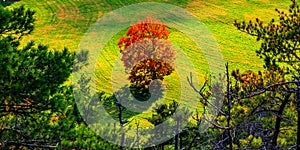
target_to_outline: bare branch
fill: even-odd
[[[227,130],[231,128],[232,127],[227,127],[221,126],[217,124],[212,121],[209,120],[204,117],[203,118],[204,120],[216,127],[220,129],[224,129]]]
[[[294,145],[288,148],[288,150],[292,150],[296,148],[297,146],[297,144]]]
[[[244,98],[249,98],[259,95],[268,91],[272,88],[275,88],[276,87],[285,85],[294,83],[295,84],[298,82],[296,81],[288,81],[286,82],[280,82],[267,86],[261,89],[263,90],[255,92],[254,92],[247,95],[245,95],[240,97],[236,97],[237,100],[246,99]]]
[[[34,148],[46,148],[50,149],[57,148],[60,142],[56,142],[56,145],[48,145],[40,144],[36,144],[36,142],[32,141],[33,142],[29,141],[25,142],[9,141],[3,141],[2,140],[3,146],[8,145],[8,146],[12,145],[16,145],[29,147]],[[32,144],[33,143],[35,144]]]
[[[230,138],[228,137],[226,137],[226,138],[222,140],[217,143],[216,142],[216,146],[221,144]]]
[[[190,71],[190,80],[187,76],[187,79],[190,85],[193,89],[193,90],[199,94],[207,103],[208,104],[212,106],[216,109],[218,109],[216,110],[222,114],[222,115],[226,115],[227,114],[223,112],[220,108],[213,104],[208,101],[208,100],[203,93],[203,91],[202,91],[206,85],[207,83],[207,81],[205,82],[203,86],[202,86],[200,90],[196,90],[198,89],[194,86],[192,78],[192,74]]]

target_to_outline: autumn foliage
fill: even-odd
[[[285,78],[285,73],[281,70],[271,70],[260,72],[262,71],[258,71],[258,73],[254,73],[256,72],[250,70],[243,73],[239,73],[241,72],[239,70],[235,70],[231,73],[234,78],[236,82],[235,91],[239,91],[242,93],[238,93],[241,95],[248,93],[254,92],[258,90],[260,90],[266,87],[266,86],[270,86],[274,85],[278,83],[282,83],[285,81],[284,76]]]
[[[145,20],[137,22],[137,23],[129,28],[125,36],[119,40],[118,45],[122,54],[122,60],[124,64],[126,72],[129,74],[129,79],[132,84],[148,89],[150,84],[152,80],[158,79],[163,80],[165,76],[170,75],[174,71],[174,67],[175,53],[170,42],[167,40],[170,33],[165,25],[158,20],[150,18],[146,18]]]
[[[164,25],[158,20],[150,18],[146,18],[146,20],[137,22],[135,25],[130,27],[127,32],[125,37],[123,37],[119,40],[118,45],[120,49],[120,53],[121,52],[129,46],[134,43],[140,40],[142,40],[146,38],[150,39],[155,38],[159,39],[163,39],[167,40],[170,32],[168,30],[166,26]]]

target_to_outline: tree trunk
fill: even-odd
[[[184,147],[183,146],[182,136],[183,135],[179,134],[179,138],[180,142],[179,140],[179,146],[180,150]]]
[[[121,102],[119,103],[117,103],[118,109],[119,110],[118,117],[121,129],[121,132],[122,132],[123,128],[122,112],[122,107]],[[124,133],[122,133],[121,134],[120,143],[120,150],[123,150],[124,142],[124,137],[125,137]]]
[[[280,130],[280,124],[282,120],[282,116],[284,109],[286,105],[289,101],[289,100],[291,93],[287,93],[278,111],[277,118],[276,116],[275,128],[274,133],[272,139],[272,143],[271,143],[274,149],[277,145],[277,141]]]
[[[180,123],[180,119],[178,119],[177,122],[176,132],[175,139],[175,146],[174,150],[178,150],[178,145],[179,141],[178,143],[179,139],[179,131]]]
[[[297,88],[297,96],[296,94],[297,98],[296,100],[297,106],[297,119],[298,117],[297,126],[297,150],[300,150],[300,79],[298,79]]]
[[[230,150],[233,150],[233,143],[231,133],[230,123],[231,117],[231,98],[230,93],[231,95],[230,91],[231,93],[230,88],[230,83],[229,72],[228,63],[226,63],[226,69],[227,85],[227,96],[228,104],[227,108],[228,110],[227,114],[228,112],[226,119],[227,117],[227,127],[229,127],[229,129],[227,129],[228,133],[228,137],[229,147]]]

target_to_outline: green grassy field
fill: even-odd
[[[274,8],[287,9],[290,3],[290,0],[197,0],[155,0],[155,2],[162,2],[176,5],[182,7],[200,19],[210,30],[220,46],[225,62],[229,62],[230,70],[239,69],[243,71],[250,70],[255,70],[262,69],[262,61],[256,55],[255,50],[258,49],[260,44],[253,38],[237,30],[233,25],[235,19],[240,21],[258,18],[267,22],[272,18],[277,16]],[[21,0],[8,7],[14,7],[22,5],[36,11],[36,23],[34,32],[23,41],[26,42],[31,40],[48,45],[57,50],[67,47],[71,51],[75,51],[84,35],[90,27],[100,17],[111,11],[124,6],[140,2],[147,2],[140,0],[127,0],[125,3],[120,0],[55,0],[51,1],[45,0]],[[98,78],[98,90],[110,92],[109,81],[111,74],[112,63],[117,56],[119,52],[118,48],[116,44],[119,38],[125,33],[126,29],[115,37],[105,46],[105,59],[99,61],[98,67],[100,71],[97,72]],[[198,72],[200,80],[207,74],[208,66],[204,57],[200,49],[196,47],[193,43],[188,42],[189,39],[176,30],[172,31],[169,41],[181,43],[181,48],[192,60]],[[176,73],[166,78],[166,81],[170,86],[167,92],[168,99],[175,99],[179,97],[177,90],[178,86],[176,83],[177,79]]]
[[[156,2],[164,2],[174,4],[182,7],[201,19],[210,30],[215,37],[222,50],[225,61],[229,62],[231,68],[240,68],[241,70],[245,70],[261,68],[262,61],[258,59],[255,53],[255,49],[259,48],[259,43],[249,36],[238,31],[236,29],[232,24],[235,19],[242,21],[243,20],[255,19],[257,15],[258,17],[267,22],[271,17],[276,17],[275,8],[286,9],[289,4],[289,0],[229,0],[225,1],[217,0],[190,0],[186,2],[185,1],[165,0],[156,0]],[[12,5],[11,7],[23,5],[36,11],[36,22],[35,29],[32,35],[23,40],[25,41],[34,40],[40,43],[46,44],[55,49],[61,49],[64,47],[68,47],[72,52],[76,50],[81,39],[84,34],[95,21],[109,11],[131,4],[145,1],[139,0],[130,0],[122,3],[121,0],[116,0],[112,2],[108,0],[60,0],[50,1],[42,0],[38,1],[32,0],[22,0]],[[172,34],[175,36],[169,38],[177,39],[176,34]],[[197,55],[192,55],[197,59]]]

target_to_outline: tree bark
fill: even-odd
[[[286,105],[287,104],[288,104],[291,93],[287,93],[278,111],[275,124],[275,128],[274,133],[272,139],[272,143],[271,143],[274,149],[277,145],[277,141],[280,130],[280,124],[282,120],[282,116],[284,109]]]
[[[228,112],[226,119],[227,117],[227,124],[228,130],[227,128],[228,135],[229,149],[232,150],[233,150],[233,145],[231,133],[230,123],[231,117],[231,98],[230,93],[231,95],[230,91],[231,93],[230,89],[230,85],[229,72],[228,63],[226,63],[226,69],[227,85],[227,96],[228,104],[227,108],[228,110],[227,114]]]
[[[180,123],[180,119],[178,119],[177,122],[176,132],[175,139],[175,146],[174,150],[178,150],[178,145],[179,141],[178,143],[179,139],[179,131]]]
[[[123,130],[123,126],[122,113],[122,107],[121,103],[117,102],[118,110],[119,110],[118,117],[121,129],[121,132]],[[120,146],[120,150],[123,150],[124,142],[124,137],[125,137],[124,133],[121,133]]]
[[[296,98],[297,108],[297,120],[298,118],[297,123],[297,150],[300,150],[300,79],[298,79],[297,86],[297,94],[296,92],[297,96],[296,94],[297,100]]]

